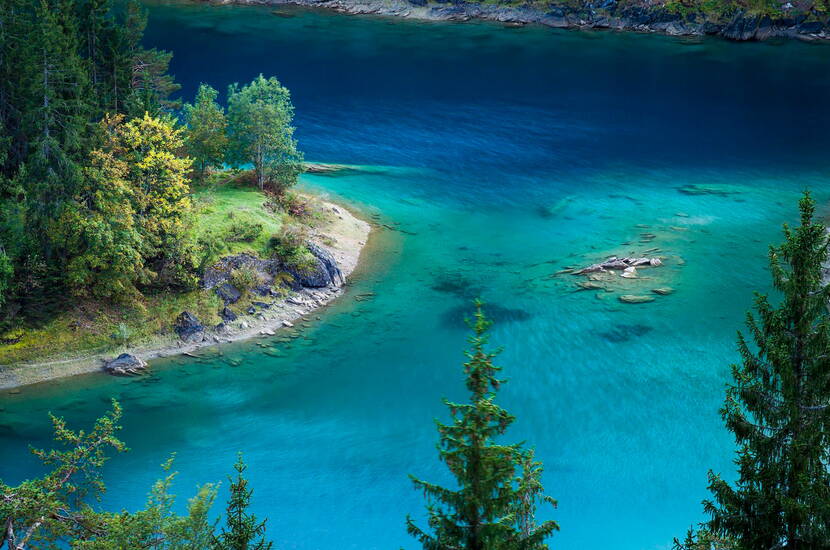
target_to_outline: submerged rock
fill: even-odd
[[[134,375],[147,368],[147,363],[141,359],[131,354],[123,353],[114,359],[106,362],[105,361],[104,370],[110,374],[115,375]]]
[[[659,295],[668,295],[674,292],[674,289],[670,287],[662,287],[653,289],[652,288],[652,292]]]
[[[608,341],[614,343],[620,343],[628,341],[635,337],[639,337],[644,335],[651,331],[652,327],[640,324],[627,325],[623,324],[617,324],[610,331],[598,333],[599,335]]]
[[[618,298],[621,302],[633,304],[651,302],[655,300],[654,296],[638,295],[620,295]]]
[[[578,287],[583,290],[603,290],[604,286],[595,282],[591,281],[582,281],[577,283]]]
[[[204,338],[204,327],[195,315],[185,310],[178,316],[174,325],[174,329],[182,341],[189,343],[196,342],[201,342]]]

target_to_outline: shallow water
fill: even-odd
[[[302,185],[343,199],[399,231],[379,230],[349,293],[289,343],[270,340],[227,346],[218,357],[156,361],[151,377],[141,380],[87,376],[43,385],[0,397],[1,478],[15,480],[38,471],[27,456],[26,443],[46,444],[49,409],[78,425],[94,418],[114,396],[126,407],[124,438],[133,450],[109,463],[107,505],[138,507],[165,457],[178,451],[179,495],[188,496],[197,483],[224,479],[238,450],[244,450],[256,492],[253,501],[281,549],[416,548],[404,531],[404,515],[423,516],[423,498],[411,488],[406,473],[441,482],[448,478],[436,459],[433,417],[445,417],[440,397],[463,398],[460,367],[466,334],[461,319],[472,297],[483,297],[497,321],[491,341],[506,348],[499,360],[509,380],[499,401],[519,418],[510,435],[535,446],[546,467],[545,487],[561,504],[551,515],[562,524],[553,546],[579,550],[664,548],[700,517],[708,469],[730,473],[732,442],[717,416],[729,363],[736,359],[734,337],[755,290],[767,291],[766,244],[780,239],[780,223],[794,220],[798,191],[809,186],[820,200],[827,201],[828,47],[804,44],[744,44],[648,36],[349,17],[298,10],[152,3],[148,43],[175,51],[173,69],[189,98],[201,80],[220,88],[262,73],[277,75],[292,91],[297,109],[297,134],[308,160],[361,164],[369,169],[339,177],[307,176]],[[667,263],[616,293],[574,292],[574,277],[550,277],[566,265],[587,264],[613,253],[642,252],[658,246]],[[677,291],[648,304],[620,305],[615,296],[668,285]],[[689,185],[713,186],[717,194],[689,194]]]

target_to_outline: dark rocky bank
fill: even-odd
[[[781,6],[780,16],[757,15],[741,10],[728,17],[715,17],[702,13],[680,14],[662,4],[648,1],[619,3],[615,0],[603,0],[579,6],[552,3],[541,7],[535,4],[511,5],[483,4],[461,0],[428,1],[424,0],[205,0],[210,2],[258,5],[294,5],[327,9],[349,14],[370,14],[431,20],[460,21],[479,19],[518,25],[539,24],[555,28],[576,29],[604,29],[650,33],[659,33],[676,36],[698,36],[711,35],[737,41],[758,41],[776,38],[794,38],[804,40],[825,40],[830,38],[830,24],[827,17],[810,9],[798,9],[788,2]]]

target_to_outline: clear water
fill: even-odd
[[[349,201],[363,212],[403,231],[379,230],[349,293],[290,345],[265,341],[227,346],[221,356],[155,362],[152,377],[140,380],[85,376],[0,395],[0,477],[12,481],[37,472],[25,447],[47,443],[49,410],[79,425],[90,421],[116,396],[126,408],[124,438],[133,449],[109,465],[107,506],[139,507],[162,461],[175,450],[181,475],[177,493],[186,497],[199,482],[223,480],[238,450],[245,450],[255,488],[254,511],[269,516],[270,530],[281,549],[361,549],[416,548],[404,531],[404,515],[423,516],[423,498],[410,487],[407,472],[439,482],[448,478],[436,459],[433,418],[446,415],[439,399],[463,397],[460,368],[466,333],[459,318],[474,295],[486,299],[497,321],[491,340],[506,347],[500,361],[509,380],[499,401],[519,418],[511,435],[534,446],[546,467],[545,488],[560,501],[555,548],[588,550],[665,548],[699,518],[708,469],[730,473],[732,441],[717,416],[729,363],[735,360],[734,337],[755,290],[767,290],[766,246],[780,237],[780,223],[795,220],[795,199],[806,186],[828,200],[828,47],[803,44],[745,44],[476,24],[434,24],[288,10],[153,3],[147,42],[175,51],[173,70],[190,97],[201,80],[220,88],[262,73],[278,75],[295,95],[299,141],[310,160],[366,165],[369,171],[340,177],[304,177],[303,186]],[[642,306],[620,304],[613,293],[574,292],[574,278],[549,276],[566,265],[588,263],[608,253],[640,252],[656,246],[668,261],[626,292],[639,293],[667,284],[678,291]],[[729,194],[687,195],[679,190],[688,184],[717,185]],[[374,300],[356,302],[355,295],[376,292]],[[641,244],[644,231],[657,237]]]

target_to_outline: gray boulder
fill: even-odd
[[[223,301],[226,305],[236,303],[241,297],[241,292],[236,287],[229,283],[226,282],[216,287],[215,292]]]
[[[309,242],[307,246],[309,250],[323,265],[328,273],[332,283],[339,286],[345,282],[341,271],[340,270],[334,257],[329,251],[314,243]]]
[[[222,321],[231,322],[237,319],[237,315],[233,311],[227,307],[225,307],[220,311],[219,316],[224,320]]]
[[[189,343],[200,342],[204,339],[204,327],[200,322],[196,316],[189,312],[185,311],[178,316],[174,325],[174,329],[182,341]]]
[[[114,359],[109,361],[105,361],[104,370],[110,374],[115,375],[122,375],[120,376],[138,374],[143,370],[147,368],[147,363],[141,359],[133,355],[127,353],[123,353]]]

